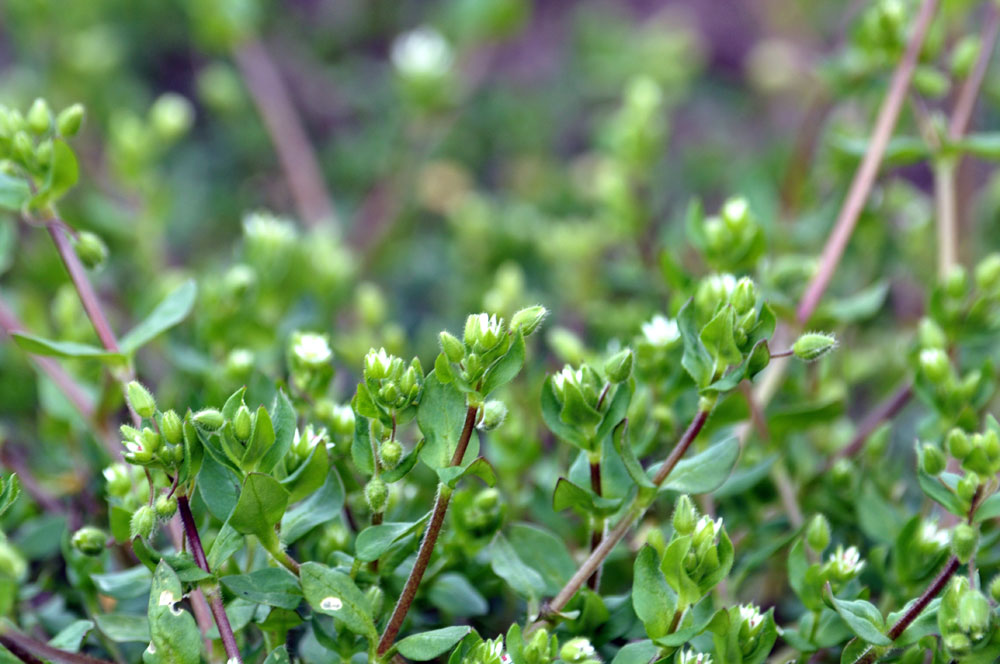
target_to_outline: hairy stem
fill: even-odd
[[[281,74],[264,45],[259,40],[251,39],[239,47],[234,54],[235,59],[276,151],[298,214],[306,225],[312,227],[325,223],[339,225],[332,199],[326,187],[316,154],[311,145]]]
[[[243,660],[222,601],[221,591],[217,583],[206,584],[204,586],[207,591],[209,605],[220,635],[229,662],[235,662],[242,664]],[[178,508],[189,547],[197,565],[205,572],[211,574],[202,544],[196,527],[187,496],[181,494],[178,498]]]
[[[451,496],[451,489],[443,484],[439,486],[430,521],[418,551],[417,558],[378,644],[376,652],[379,657],[383,656],[392,646],[418,590],[422,579],[425,573],[441,530]],[[451,466],[460,465],[465,455],[475,424],[478,408],[469,406],[462,432],[451,461]]]
[[[885,152],[899,116],[924,41],[938,5],[938,0],[924,0],[922,4],[904,55],[893,74],[888,93],[879,111],[875,126],[867,150],[855,175],[832,232],[823,251],[818,269],[808,286],[797,311],[797,321],[803,325],[814,312],[832,277],[841,258],[873,185]]]
[[[69,664],[113,664],[109,661],[84,654],[67,652],[51,646],[12,629],[6,629],[0,636],[0,643],[27,664],[34,664],[46,660]]]
[[[594,516],[592,520],[591,547],[592,552],[599,546],[603,538],[606,527],[606,519]],[[598,460],[591,460],[590,465],[590,475],[591,487],[594,493],[598,496],[602,496],[601,464],[598,456]],[[601,571],[600,565],[593,575],[588,579],[587,584],[590,589],[595,590],[599,587]]]

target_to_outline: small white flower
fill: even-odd
[[[711,655],[688,649],[681,652],[678,659],[678,664],[712,664],[713,662]]]
[[[353,427],[355,419],[355,415],[353,410],[350,405],[335,405],[333,411],[332,416],[339,429],[347,430]]]
[[[722,215],[728,219],[739,220],[744,218],[749,212],[749,205],[745,198],[740,197],[730,199],[725,202],[722,211]]]
[[[643,323],[641,327],[643,336],[648,343],[655,347],[666,347],[674,343],[680,338],[680,334],[677,322],[657,313],[648,323]]]
[[[936,522],[928,521],[923,524],[920,533],[920,537],[924,542],[942,547],[949,545],[950,539],[947,532],[938,528]]]
[[[708,515],[702,515],[696,525],[693,537],[696,538],[704,531],[708,531],[713,540],[721,532],[723,523],[722,516],[713,521]]]
[[[857,548],[853,546],[849,547],[845,550],[842,546],[838,546],[834,553],[829,556],[829,562],[834,569],[838,576],[846,578],[858,574],[863,568],[865,564],[861,559],[860,554]]]
[[[283,246],[293,243],[297,237],[297,232],[294,225],[289,221],[277,217],[267,212],[254,212],[247,215],[243,221],[244,234],[247,239],[261,244]]]
[[[296,338],[293,347],[293,353],[303,363],[310,366],[318,366],[323,365],[329,362],[333,354],[326,335],[311,333],[299,333]]]
[[[393,357],[387,353],[384,346],[377,351],[371,349],[366,356],[364,361],[366,373],[372,374],[373,376],[384,377],[388,375],[390,371]]]
[[[574,369],[567,364],[561,371],[553,376],[553,382],[556,392],[561,393],[567,382],[579,386],[583,380],[583,373],[582,368]]]
[[[408,76],[418,76],[439,77],[444,75],[451,69],[453,58],[451,47],[442,35],[435,29],[424,26],[398,36],[392,44],[390,56],[393,65],[402,74]]]
[[[742,620],[747,623],[748,627],[751,631],[755,630],[763,621],[763,616],[757,606],[752,604],[739,605],[739,613]]]

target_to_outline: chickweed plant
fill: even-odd
[[[1000,306],[1000,257],[995,245],[998,180],[962,176],[967,156],[984,167],[1000,156],[1000,134],[972,131],[977,98],[998,94],[987,72],[1000,28],[1000,3],[881,0],[858,7],[810,86],[830,129],[808,118],[784,182],[744,192],[717,167],[710,172],[731,189],[716,196],[665,186],[661,161],[673,118],[698,78],[697,35],[677,22],[633,34],[607,16],[580,14],[581,68],[610,103],[591,146],[565,170],[525,160],[512,182],[490,193],[458,165],[482,149],[441,135],[519,136],[524,116],[505,117],[484,101],[478,125],[463,115],[490,91],[463,67],[522,33],[532,20],[530,2],[449,2],[440,23],[396,31],[380,65],[400,152],[391,166],[352,162],[339,173],[345,184],[367,169],[396,168],[348,227],[347,205],[331,196],[284,79],[260,36],[273,12],[256,3],[196,2],[139,11],[133,30],[179,20],[207,59],[193,83],[198,99],[167,92],[139,111],[35,101],[0,106],[0,326],[5,331],[0,382],[0,661],[82,664],[313,663],[623,664],[980,663],[1000,661],[1000,424],[995,417]],[[298,221],[257,208],[245,214],[235,249],[205,226],[173,231],[177,177],[192,200],[203,193],[199,165],[221,133],[245,131],[250,101],[264,121],[256,144],[274,150]],[[97,22],[85,30],[69,26],[51,67],[111,95],[104,59],[125,60]],[[760,86],[780,86],[784,50],[772,43],[754,59]],[[42,20],[14,1],[11,14],[30,36]],[[175,150],[198,175],[169,175]],[[101,0],[92,9],[113,24],[120,6]],[[595,60],[609,43],[619,60]]]

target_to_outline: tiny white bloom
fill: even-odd
[[[722,212],[723,216],[729,219],[740,220],[749,212],[749,206],[747,200],[741,197],[730,199],[724,204]]]
[[[677,322],[657,313],[649,322],[641,324],[642,333],[646,341],[651,345],[657,347],[665,347],[675,342],[680,338],[680,334]]]
[[[757,606],[753,604],[739,605],[739,613],[742,620],[747,623],[749,628],[751,631],[757,628],[763,620],[763,616]]]
[[[687,650],[681,652],[678,660],[678,664],[712,664],[713,660],[710,654],[697,652],[688,648]]]
[[[696,525],[694,535],[696,537],[704,531],[710,532],[713,538],[721,532],[723,521],[722,516],[713,521],[708,515],[702,515]]]
[[[326,335],[311,333],[301,333],[298,334],[293,347],[293,352],[297,358],[305,364],[313,366],[321,365],[329,362],[333,354]]]
[[[452,65],[453,57],[451,48],[447,41],[436,29],[424,26],[398,36],[392,44],[390,56],[393,65],[402,75],[440,77],[447,73]]]
[[[829,561],[835,570],[839,575],[844,577],[856,575],[862,570],[865,564],[861,559],[860,553],[856,547],[852,546],[845,549],[841,546],[838,546],[834,553],[830,555]]]
[[[947,532],[938,528],[936,522],[928,521],[923,524],[920,534],[921,539],[926,542],[940,546],[946,546],[951,542]]]
[[[392,362],[392,356],[387,353],[383,346],[377,351],[371,349],[364,359],[366,371],[383,377],[389,374]]]

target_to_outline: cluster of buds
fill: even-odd
[[[468,664],[507,664],[510,660],[509,656],[505,653],[503,637],[498,637],[494,639],[483,641],[475,645],[464,657],[462,661]]]
[[[44,99],[37,98],[26,113],[0,105],[0,160],[8,160],[24,169],[29,175],[40,175],[46,172],[52,165],[55,141],[72,137],[79,131],[85,114],[83,106],[79,104],[72,105],[55,114]]]
[[[550,664],[555,658],[556,639],[552,638],[546,628],[540,628],[533,633],[529,641],[525,643],[522,653],[522,658],[525,664]]]
[[[711,590],[728,571],[731,566],[733,557],[732,546],[724,527],[722,517],[713,520],[708,514],[699,516],[690,497],[685,494],[679,497],[676,503],[672,521],[674,532],[669,548],[681,543],[680,538],[688,538],[681,551],[683,555],[681,567],[689,582],[697,586],[702,594]],[[680,593],[686,584],[679,584],[675,589]],[[668,583],[678,583],[672,578],[668,578]],[[696,601],[699,597],[689,598],[690,602]]]
[[[736,607],[735,612],[739,619],[738,626],[738,643],[744,657],[751,656],[761,643],[761,636],[767,620],[767,615],[761,613],[759,607],[753,604],[747,604]]]
[[[710,654],[696,651],[692,649],[687,649],[680,651],[677,657],[677,664],[713,664],[713,658]]]
[[[195,117],[194,107],[186,97],[173,92],[168,92],[159,96],[150,107],[145,118],[134,112],[122,109],[117,109],[109,126],[109,156],[119,172],[128,179],[134,179],[146,174],[162,153],[181,138],[193,126]]]
[[[377,409],[381,420],[386,423],[391,423],[418,403],[423,384],[424,374],[419,359],[415,357],[407,366],[400,357],[388,354],[383,347],[378,350],[371,349],[364,359],[363,380],[358,387],[358,397],[367,398]]]
[[[316,448],[328,449],[330,441],[327,429],[314,427],[312,424],[307,424],[302,430],[296,429],[290,449],[290,453],[294,460],[292,466],[295,467],[300,463],[308,459]]]
[[[823,602],[824,588],[828,582],[834,593],[838,592],[844,585],[858,576],[865,565],[857,548],[852,546],[846,548],[839,544],[834,551],[828,555],[825,561],[811,563],[801,582],[800,598],[808,608],[815,611],[822,610]],[[809,521],[802,540],[815,554],[817,558],[821,557],[831,543],[831,533],[829,523],[824,515],[818,514]]]
[[[127,399],[132,409],[143,421],[151,424],[138,429],[129,425],[122,425],[120,429],[125,449],[123,457],[127,462],[135,465],[173,468],[184,459],[183,423],[179,415],[174,411],[159,412],[152,394],[142,385],[136,381],[131,381],[126,388]]]
[[[737,197],[726,201],[716,216],[707,217],[701,224],[702,248],[706,261],[716,269],[730,271],[751,269],[763,253],[765,248],[765,238],[759,223],[745,198]]]
[[[334,373],[332,364],[333,354],[328,337],[322,334],[297,331],[291,335],[288,352],[288,364],[292,384],[299,390],[308,394],[319,396],[327,390]]]
[[[600,664],[601,660],[594,647],[588,639],[584,637],[576,637],[568,641],[560,647],[559,658],[568,664]]]
[[[567,365],[558,373],[553,375],[551,381],[552,389],[560,408],[560,416],[563,422],[575,428],[584,438],[592,443],[597,443],[593,439],[598,426],[602,422],[609,410],[611,401],[610,391],[613,387],[627,382],[631,378],[635,355],[631,349],[625,348],[611,355],[603,364],[601,373],[586,362],[575,369]]]
[[[445,330],[440,333],[439,339],[442,352],[435,363],[436,376],[443,382],[454,380],[467,392],[470,406],[482,406],[485,395],[480,393],[490,372],[511,349],[514,343],[522,343],[515,335],[528,336],[540,326],[547,314],[547,310],[539,304],[516,312],[511,318],[509,325],[500,317],[483,313],[468,315],[461,340]]]
[[[944,647],[951,658],[960,659],[971,654],[988,643],[992,634],[995,622],[993,612],[989,599],[980,591],[971,587],[967,578],[957,575],[951,581],[942,598],[938,614],[938,624]]]
[[[995,430],[989,429],[983,433],[968,434],[961,429],[953,428],[946,437],[946,444],[949,454],[961,461],[963,470],[983,476],[991,476],[1000,471],[1000,438]]]

